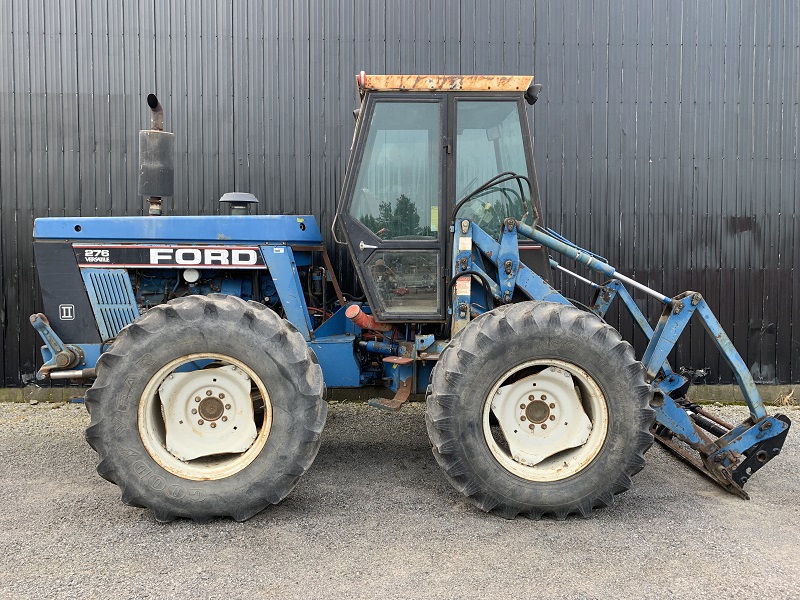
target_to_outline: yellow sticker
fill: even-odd
[[[300,223],[304,222],[304,218],[300,217],[298,217],[297,220],[298,223]]]
[[[431,230],[434,232],[438,231],[439,210],[437,206],[431,206]]]

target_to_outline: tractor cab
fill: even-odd
[[[510,217],[533,225],[540,213],[530,134],[526,116],[526,99],[532,104],[532,77],[478,76],[419,76],[367,75],[362,72],[356,79],[361,100],[352,148],[337,216],[360,281],[376,319],[387,322],[443,322],[446,317],[446,290],[451,280],[452,226],[456,217],[468,218],[498,240],[504,218]],[[542,276],[549,267],[546,254],[540,246],[521,247],[523,259]],[[496,177],[507,172],[515,177]]]

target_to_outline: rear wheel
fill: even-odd
[[[86,397],[93,418],[85,436],[100,457],[98,473],[120,486],[125,504],[152,508],[159,522],[183,516],[201,521],[222,515],[244,520],[285,497],[312,462],[318,450],[326,409],[321,369],[298,331],[265,307],[230,296],[191,296],[151,309],[119,334],[112,348],[98,360],[98,378]]]
[[[649,431],[653,418],[649,389],[644,379],[644,370],[618,332],[594,316],[571,306],[539,302],[525,302],[498,308],[476,319],[456,337],[442,354],[431,380],[427,402],[427,424],[435,457],[454,486],[484,511],[496,511],[510,519],[520,513],[537,518],[549,513],[561,519],[574,512],[587,516],[594,507],[612,505],[614,495],[629,488],[632,476],[644,467],[644,454],[654,439]]]

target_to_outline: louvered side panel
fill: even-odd
[[[129,277],[127,271],[123,269],[82,269],[81,273],[90,299],[103,342],[116,337],[120,330],[139,316],[138,310]]]

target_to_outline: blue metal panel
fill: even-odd
[[[88,268],[80,270],[103,341],[116,337],[120,330],[139,316],[139,312],[137,307],[128,272],[124,269],[97,269]]]
[[[315,353],[322,369],[326,387],[330,388],[349,387],[358,387],[361,383],[361,369],[354,353],[354,344],[355,338],[351,335],[335,335],[324,337],[318,337],[309,342],[309,346]]]
[[[324,337],[342,334],[348,334],[354,337],[357,328],[350,319],[346,318],[345,314],[347,307],[343,306],[338,309],[333,315],[324,322],[314,331],[315,339],[320,339]]]
[[[167,242],[174,241],[187,241],[204,243],[244,242],[256,244],[274,242],[299,245],[321,245],[322,238],[315,216],[252,215],[240,216],[224,216],[186,216],[89,218],[52,218],[36,219],[34,227],[34,238],[40,239],[98,240]]]
[[[654,407],[657,422],[668,427],[671,431],[680,436],[689,443],[694,444],[701,444],[702,440],[697,433],[693,424],[690,418],[684,409],[678,407],[673,399],[665,394],[663,406]]]
[[[313,327],[312,321],[308,310],[292,250],[289,246],[261,246],[262,255],[269,269],[274,284],[281,300],[281,304],[286,314],[286,318],[301,332],[307,341],[311,339],[310,333]]]
[[[416,388],[413,393],[423,394],[425,393],[430,382],[432,371],[435,366],[436,362],[435,360],[428,360],[424,361],[420,361],[416,363]]]
[[[537,274],[523,264],[519,263],[517,253],[517,258],[510,256],[512,263],[512,274],[516,273],[514,285],[518,287],[530,298],[535,300],[556,302],[564,304],[570,304],[568,300],[565,298]],[[517,237],[516,232],[507,240],[505,246],[498,243],[478,226],[473,223],[470,228],[470,232],[474,239],[475,246],[488,257],[500,257],[497,263],[498,269],[502,273],[502,263],[504,259],[504,253],[508,253],[508,246],[517,246]],[[477,267],[473,267],[476,271],[481,272]],[[499,297],[494,288],[493,293]],[[517,265],[521,266],[517,272]]]
[[[510,302],[516,285],[516,275],[519,268],[519,262],[518,239],[516,229],[509,230],[504,225],[501,236],[499,252],[493,256],[497,268],[498,278],[504,302]]]
[[[539,275],[521,263],[521,267],[517,275],[516,284],[526,295],[532,299],[543,301],[554,302],[565,304],[571,304],[566,298],[551,286]]]
[[[479,272],[473,261],[472,246],[473,248],[472,231],[474,226],[470,225],[466,233],[461,234],[461,223],[458,223],[454,232],[453,253],[451,272],[457,278],[455,286],[452,290],[452,300],[447,309],[451,316],[452,334],[455,334],[468,324],[470,316],[470,306],[472,295],[472,275],[458,275],[466,271]],[[481,271],[484,282],[488,282],[490,286],[495,286],[494,282]],[[493,296],[499,295],[499,289],[491,292]],[[468,284],[463,286],[462,282]]]
[[[784,422],[774,417],[765,417],[752,423],[748,420],[735,427],[725,435],[717,439],[715,443],[716,450],[710,456],[719,455],[722,459],[729,449],[737,453],[742,454],[758,442],[777,436],[783,431],[789,428],[790,423]]]
[[[412,362],[405,364],[393,362],[388,362],[392,359],[386,358],[383,363],[384,376],[386,381],[386,387],[393,392],[397,392],[399,388],[409,384],[413,376],[414,368],[414,363]]]

